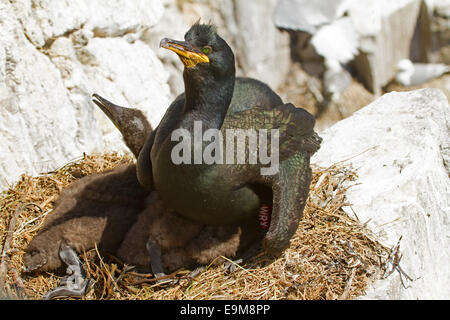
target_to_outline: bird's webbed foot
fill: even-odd
[[[60,280],[60,286],[46,293],[43,297],[44,300],[56,299],[66,297],[82,297],[86,295],[92,284],[92,279],[86,279],[86,273],[74,249],[73,249],[64,242],[62,242],[59,251],[59,255],[62,261],[68,266],[66,271],[67,275]]]

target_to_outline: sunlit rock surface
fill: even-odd
[[[95,92],[116,103],[141,109],[145,112],[153,125],[157,125],[169,103],[168,73],[154,52],[157,48],[152,48],[139,39],[143,31],[155,25],[162,16],[163,6],[159,0],[73,1],[50,0],[37,2],[28,0],[10,2],[0,1],[0,127],[0,189],[5,188],[16,181],[22,173],[34,175],[54,169],[83,154],[110,150],[123,151],[127,150],[118,131],[91,101],[91,95]]]
[[[351,206],[346,208],[346,212],[368,226],[377,236],[378,240],[389,247],[393,247],[401,237],[400,252],[403,256],[399,266],[414,281],[409,281],[407,277],[396,271],[386,279],[376,282],[368,292],[365,298],[388,299],[450,299],[450,272],[448,266],[450,262],[450,125],[450,109],[448,101],[444,94],[438,89],[423,89],[414,91],[387,94],[321,133],[324,140],[318,152],[311,161],[324,167],[343,160],[356,171],[358,178],[345,194]]]

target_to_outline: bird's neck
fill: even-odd
[[[125,143],[130,150],[137,158],[141,149],[145,143],[147,138],[152,132],[152,127],[143,113],[137,110],[133,112],[129,109],[128,113],[132,112],[132,115],[126,116],[120,119],[118,127],[122,134]]]
[[[214,79],[206,77],[194,76],[186,71],[184,74],[185,92],[185,99],[184,112],[185,114],[193,112],[198,116],[194,118],[206,120],[209,128],[220,128],[228,110],[233,94],[235,80],[233,75],[228,77],[224,77],[220,79]]]

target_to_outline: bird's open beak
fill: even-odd
[[[204,54],[194,49],[188,42],[182,41],[178,41],[165,38],[160,41],[160,47],[174,51],[180,58],[182,62],[186,68],[190,68],[194,67],[199,63],[210,63],[209,57]]]

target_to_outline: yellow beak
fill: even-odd
[[[195,67],[199,63],[210,63],[208,56],[194,49],[191,45],[184,41],[178,41],[165,38],[160,41],[160,47],[171,50],[177,54],[182,62],[186,68],[190,68]]]

